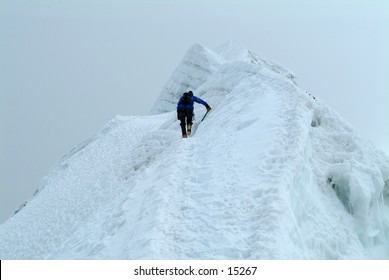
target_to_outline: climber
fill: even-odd
[[[192,121],[194,106],[194,102],[201,104],[202,104],[206,107],[207,111],[207,112],[211,110],[211,108],[206,102],[199,98],[195,96],[194,96],[192,91],[188,91],[190,92],[185,92],[181,98],[179,100],[177,106],[177,119],[180,120],[180,124],[182,132],[182,136],[183,138],[187,138],[187,136],[191,134]],[[187,126],[187,132],[186,129],[186,124]]]

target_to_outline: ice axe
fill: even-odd
[[[208,113],[211,109],[207,110],[207,111],[203,117],[201,121],[202,122],[204,120]]]

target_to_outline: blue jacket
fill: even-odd
[[[201,99],[195,96],[193,96],[190,101],[189,104],[182,104],[183,98],[183,97],[180,98],[177,104],[177,110],[191,109],[192,111],[194,108],[194,102],[201,104],[205,106],[207,103]]]

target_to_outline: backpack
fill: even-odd
[[[192,97],[188,94],[190,93],[186,92],[183,95],[183,97],[181,103],[181,104],[186,105],[190,105],[192,102]]]

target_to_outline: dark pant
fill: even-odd
[[[182,129],[182,134],[186,134],[186,124],[191,124],[192,126],[193,110],[189,109],[184,109],[186,110],[178,110],[177,113],[177,117],[180,121],[181,131]]]

